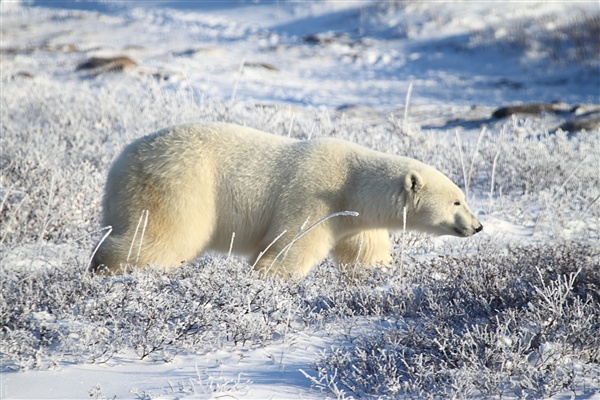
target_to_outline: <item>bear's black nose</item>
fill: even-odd
[[[475,232],[477,233],[483,230],[483,226],[480,224],[476,229],[475,227]]]

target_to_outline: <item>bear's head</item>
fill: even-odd
[[[473,235],[483,230],[482,226],[467,204],[463,192],[445,175],[433,168],[429,168],[418,171],[410,171],[405,178],[405,187],[407,195],[407,228],[437,235],[450,235],[464,237]]]

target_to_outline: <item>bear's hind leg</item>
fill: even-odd
[[[100,242],[89,269],[92,273],[103,275],[113,275],[127,272],[127,256],[129,248],[125,245],[125,241],[116,236],[109,237]]]
[[[208,201],[196,203],[192,200],[199,198],[200,194],[191,197],[186,193],[188,200],[170,205],[169,210],[161,204],[162,208],[154,207],[154,217],[151,209],[148,216],[148,226],[145,232],[145,237],[141,238],[142,244],[138,260],[136,251],[139,247],[137,243],[134,244],[135,250],[131,257],[141,269],[149,265],[157,265],[163,267],[173,267],[178,266],[185,262],[193,261],[209,244],[214,230],[215,214],[213,203]]]
[[[125,232],[114,232],[99,246],[90,270],[97,273],[110,274],[116,274],[147,266],[174,267],[184,262],[193,260],[208,246],[214,227],[214,213],[210,203],[201,208],[198,204],[181,202],[180,204],[167,204],[153,207],[149,210],[145,210],[139,213],[135,211],[130,212],[133,216],[138,214],[142,216],[137,224],[132,223],[125,227]]]
[[[388,266],[391,262],[389,234],[387,230],[379,229],[365,231],[343,238],[337,242],[332,252],[338,265],[353,264],[357,263],[367,266]]]

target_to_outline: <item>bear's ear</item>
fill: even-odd
[[[415,171],[409,171],[407,175],[406,174],[405,183],[406,189],[413,192],[417,192],[423,187],[424,183],[422,176],[417,172]]]

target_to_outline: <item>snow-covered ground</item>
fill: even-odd
[[[449,258],[496,247],[490,243],[552,246],[561,240],[589,244],[593,250],[587,264],[598,264],[599,213],[600,129],[568,135],[555,128],[574,115],[573,106],[597,107],[600,102],[600,60],[597,37],[589,43],[590,28],[599,29],[600,7],[597,1],[564,2],[276,1],[5,1],[0,2],[2,103],[2,179],[0,183],[0,266],[8,278],[12,270],[34,271],[69,262],[82,267],[97,238],[99,203],[104,177],[111,160],[127,142],[157,128],[197,119],[227,120],[297,137],[338,136],[379,150],[412,156],[435,165],[472,190],[468,198],[485,223],[485,238],[468,243],[442,239],[413,238],[417,257],[440,253]],[[226,397],[263,399],[343,397],[329,376],[317,375],[315,364],[322,354],[352,337],[369,336],[368,316],[347,318],[301,329],[292,324],[269,340],[243,345],[227,344],[178,355],[169,363],[141,357],[131,349],[121,351],[105,363],[82,362],[67,355],[55,364],[43,360],[27,371],[14,371],[4,335],[0,398],[120,398],[161,399]],[[562,101],[561,111],[496,119],[490,116],[496,108],[511,104]],[[594,370],[576,383],[576,390],[565,386],[562,396],[599,397],[598,357],[580,368]],[[77,68],[93,57],[127,57],[132,61],[125,67]],[[51,314],[37,313],[30,318],[36,324],[59,324]],[[527,177],[517,176],[524,169],[507,161],[516,159],[527,163]],[[459,147],[465,154],[448,156]],[[498,398],[507,389],[499,384]],[[524,389],[522,396],[538,397]],[[2,320],[4,334],[10,325]]]
[[[214,398],[226,397],[250,399],[322,398],[327,397],[318,391],[310,391],[310,382],[300,370],[311,372],[311,365],[319,352],[328,346],[329,340],[303,334],[288,338],[289,342],[251,349],[219,350],[203,356],[181,356],[170,362],[140,361],[136,354],[125,354],[112,360],[107,365],[79,364],[63,366],[57,369],[19,373],[2,373],[2,399],[73,399],[96,398],[139,398],[143,399]]]

